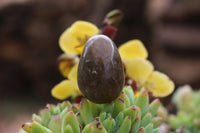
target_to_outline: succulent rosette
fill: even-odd
[[[104,104],[96,104],[84,98],[81,100],[80,104],[76,104],[65,101],[56,105],[48,104],[47,103],[46,107],[39,112],[39,115],[33,114],[32,121],[24,124],[18,133],[131,133],[159,133],[159,129],[155,127],[157,127],[162,120],[162,118],[156,116],[157,111],[160,105],[160,100],[156,99],[149,105],[149,97],[147,91],[141,91],[139,95],[135,99],[134,93],[131,87],[125,87],[121,93],[120,93],[119,97],[110,103]]]
[[[177,111],[176,115],[172,114],[169,115],[167,120],[172,129],[175,130],[181,127],[184,127],[184,133],[199,133],[200,131],[200,90],[196,91],[194,91],[189,85],[185,85],[183,86],[178,88],[176,92],[173,94],[172,101],[176,106],[177,107]]]

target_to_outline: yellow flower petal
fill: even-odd
[[[69,97],[74,93],[75,89],[75,87],[72,81],[68,80],[64,80],[55,86],[53,88],[51,92],[53,97],[54,97],[60,100],[63,100]]]
[[[76,63],[78,60],[79,59],[75,56],[73,56],[66,54],[62,54],[58,59],[58,67],[62,75],[66,78],[67,78],[72,68]]]
[[[155,72],[152,72],[146,81],[144,85],[145,86],[147,90],[152,92],[154,96],[159,97],[164,97],[172,93],[173,91],[175,86],[173,82],[168,76],[163,73],[157,71],[153,71]]]
[[[80,45],[79,41],[76,37],[71,34],[70,29],[68,29],[60,36],[59,43],[61,50],[62,50],[66,53],[71,54],[77,54],[77,52],[75,48]]]
[[[85,21],[76,21],[76,22],[72,24],[71,28],[73,33],[76,37],[83,37],[87,36],[90,37],[95,35],[98,34],[99,31],[97,27],[93,24],[89,22]]]
[[[73,82],[73,83],[75,87],[75,92],[77,96],[78,96],[82,95],[81,91],[79,89],[77,81],[78,80],[74,81]]]
[[[126,72],[129,77],[134,80],[140,84],[143,84],[144,82],[147,78],[153,71],[154,68],[151,62],[145,59],[139,57],[135,57],[126,64]]]
[[[84,45],[80,45],[80,46],[75,47],[76,52],[81,55],[84,48]],[[83,43],[85,44],[87,40]]]
[[[77,80],[78,67],[78,63],[76,63],[70,72],[68,78],[71,80]]]
[[[75,87],[75,93],[78,95],[82,95],[82,94],[79,89],[77,81],[78,65],[78,62],[72,69],[69,74],[68,78],[72,81]]]
[[[126,62],[126,61],[130,61],[132,58],[136,57],[140,57],[146,59],[148,57],[148,53],[144,45],[143,44],[140,40],[132,40],[130,41],[129,41],[123,44],[119,47],[119,52],[122,59],[122,60]]]
[[[59,44],[61,49],[65,52],[69,54],[81,54],[84,46],[86,42],[90,37],[99,33],[99,31],[97,27],[91,23],[84,21],[76,21],[75,23],[62,34],[59,40]]]

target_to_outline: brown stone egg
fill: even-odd
[[[116,46],[112,40],[106,36],[104,35],[95,35],[89,39],[85,45],[84,49],[80,58],[80,60],[78,68],[78,82],[79,88],[83,95],[91,101],[97,103],[108,103],[117,98],[119,95],[123,87],[124,83],[124,71],[120,55]]]

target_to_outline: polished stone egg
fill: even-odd
[[[108,103],[117,98],[119,95],[123,87],[124,83],[124,70],[120,56],[117,48],[113,41],[111,39],[104,35],[95,35],[89,39],[85,45],[84,49],[80,58],[80,60],[78,68],[78,82],[79,88],[83,95],[88,99],[93,102],[98,103]]]

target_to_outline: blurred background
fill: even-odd
[[[57,68],[56,62],[58,57],[62,52],[59,48],[58,43],[58,39],[61,33],[76,20],[86,20],[94,23],[100,27],[106,13],[113,9],[118,9],[122,10],[124,14],[124,18],[119,28],[115,41],[118,46],[123,43],[131,39],[141,39],[149,51],[149,58],[154,64],[156,69],[165,73],[173,80],[177,86],[185,84],[189,84],[195,89],[200,88],[200,1],[198,0],[108,0],[42,0],[0,0],[0,133],[16,133],[23,123],[30,120],[33,112],[37,113],[40,108],[44,107],[46,103],[58,103],[50,94],[51,88],[63,79]],[[168,97],[162,100],[167,104],[170,102]]]

